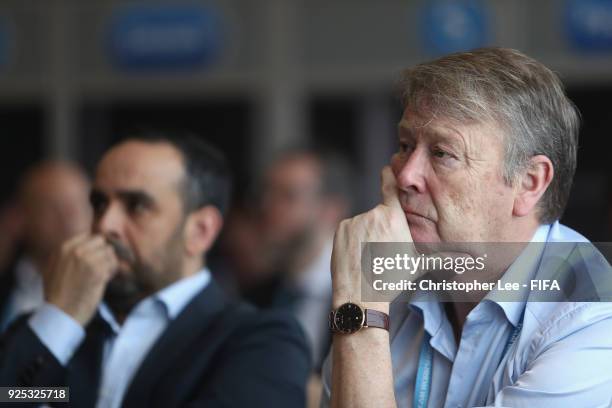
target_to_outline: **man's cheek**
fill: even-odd
[[[454,231],[466,226],[470,217],[458,204],[454,199],[452,195],[447,195],[442,198],[438,196],[439,199],[434,202],[433,207],[435,209],[436,217],[435,225],[431,226],[439,233],[441,240],[452,239],[455,235]]]
[[[482,200],[482,193],[478,188],[474,188],[469,185],[462,185],[455,181],[447,183],[454,188],[447,189],[440,194],[436,207],[438,211],[446,213],[447,218],[454,220],[461,219],[461,217],[469,217],[475,213],[482,213],[484,208]]]

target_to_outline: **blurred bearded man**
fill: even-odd
[[[53,269],[45,278],[45,304],[37,312],[15,324],[3,338],[0,353],[0,377],[2,386],[69,386],[71,405],[87,407],[151,406],[156,407],[194,406],[233,407],[303,406],[309,359],[307,346],[297,323],[282,313],[258,313],[249,306],[229,299],[212,279],[204,261],[221,228],[229,190],[229,178],[224,157],[214,149],[195,137],[168,138],[162,134],[128,139],[108,151],[98,165],[90,199],[94,216],[92,234],[79,235],[64,244]]]

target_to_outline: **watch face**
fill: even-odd
[[[358,331],[363,326],[364,320],[364,314],[362,310],[358,305],[351,303],[345,303],[336,310],[335,317],[335,325],[338,331],[345,333],[352,333]]]

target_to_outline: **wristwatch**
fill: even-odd
[[[348,302],[342,305],[335,310],[331,311],[329,315],[329,327],[331,331],[335,333],[352,334],[364,327],[375,327],[389,330],[389,316],[385,313],[372,309],[362,309],[358,304]]]

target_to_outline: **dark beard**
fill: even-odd
[[[147,266],[141,264],[137,265],[132,264],[132,275],[128,277],[121,275],[120,272],[112,279],[107,284],[104,295],[104,301],[110,308],[115,316],[119,318],[127,316],[134,306],[144,298],[155,292],[155,288],[153,288],[147,282],[140,278],[142,276],[150,276],[155,273]]]
[[[114,278],[109,281],[106,287],[103,299],[118,320],[122,321],[140,301],[179,279],[183,264],[182,253],[182,237],[183,223],[180,223],[177,229],[171,236],[166,245],[166,250],[159,269],[155,269],[153,265],[138,260],[131,250],[116,240],[108,239],[109,244],[113,247],[118,258],[130,264],[131,273],[123,273],[119,270]]]

